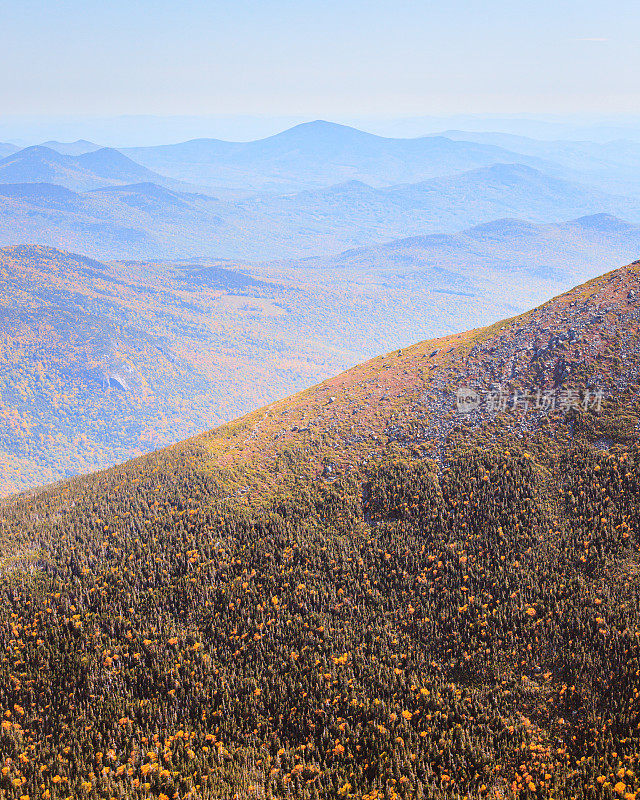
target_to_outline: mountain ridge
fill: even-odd
[[[261,194],[242,198],[198,193],[197,187],[175,186],[172,181],[138,180],[110,185],[92,172],[91,191],[76,191],[80,180],[67,180],[67,187],[78,195],[63,214],[57,197],[55,207],[47,208],[43,193],[36,203],[33,189],[27,188],[21,199],[16,183],[5,173],[5,184],[14,185],[12,202],[3,201],[0,234],[6,245],[35,241],[39,244],[84,252],[96,258],[138,259],[206,256],[264,261],[270,259],[297,258],[341,251],[371,242],[436,232],[450,233],[494,219],[512,215],[543,223],[600,211],[640,221],[640,202],[610,195],[570,182],[551,178],[527,167],[496,166],[420,183],[379,188],[352,181],[337,186],[285,195]],[[132,205],[134,192],[149,194],[151,182],[175,193],[164,207],[158,192],[154,204],[146,205],[142,196]],[[176,213],[176,202],[184,203]]]
[[[177,144],[145,148],[124,148],[123,152],[148,167],[183,180],[262,191],[290,192],[326,186],[353,179],[380,186],[403,182],[415,182],[433,177],[467,170],[497,162],[521,161],[554,172],[556,168],[553,163],[524,154],[518,154],[496,146],[450,140],[445,137],[421,137],[413,139],[396,139],[379,136],[346,126],[324,121],[316,121],[299,125],[264,139],[247,142],[230,142],[202,139]]]
[[[82,138],[71,142],[63,142],[56,140],[47,140],[40,145],[54,150],[64,155],[79,155],[100,149],[103,146]]]
[[[439,426],[437,437],[431,430],[416,439],[422,456],[442,458],[443,448],[448,448],[447,435],[459,425],[484,435],[484,427],[495,415],[494,410],[479,410],[475,416],[457,415],[457,388],[468,387],[487,392],[497,385],[516,392],[524,380],[530,380],[529,392],[539,388],[553,392],[559,388],[602,389],[605,399],[630,386],[640,387],[640,357],[625,354],[626,373],[620,373],[616,355],[603,358],[609,373],[590,375],[590,366],[607,352],[612,339],[619,350],[621,338],[640,354],[640,259],[580,285],[523,314],[496,322],[486,327],[428,340],[375,358],[287,398],[275,402],[224,425],[160,451],[168,456],[195,447],[218,467],[227,469],[236,462],[247,467],[271,462],[271,477],[277,474],[277,453],[301,432],[307,433],[316,426],[335,428],[346,422],[351,430],[362,424],[366,429],[342,436],[342,446],[337,448],[335,438],[311,464],[304,467],[315,477],[322,476],[324,460],[343,462],[354,455],[353,442],[364,436],[366,458],[399,442],[399,449],[414,448],[400,437],[386,435],[389,422],[404,405],[404,415],[409,417],[419,403],[419,416],[436,420]],[[477,353],[489,353],[499,366],[487,371]],[[515,430],[528,421],[514,417],[507,424]],[[130,463],[141,464],[159,457],[153,453]],[[349,396],[352,389],[366,393],[366,403],[357,395]],[[538,423],[550,409],[537,410],[535,416]],[[351,410],[358,406],[364,415],[355,418]],[[229,443],[219,452],[215,446],[221,440]],[[259,469],[253,476],[263,480],[266,473]],[[288,416],[285,430],[280,424],[282,415]],[[381,414],[379,400],[388,404]],[[346,398],[348,407],[341,407],[341,397]],[[73,480],[83,482],[92,478],[84,476]],[[438,376],[437,384],[433,383],[432,373]],[[552,413],[559,426],[563,421]]]
[[[496,316],[510,316],[598,272],[616,251],[625,258],[640,251],[640,228],[599,216],[574,224],[538,226],[511,221],[491,224],[489,232],[475,229],[450,236],[423,237],[341,254],[340,258],[255,265],[217,259],[185,259],[173,262],[133,261],[110,263],[42,247],[26,245],[0,249],[0,315],[3,319],[0,354],[0,494],[6,494],[29,486],[105,466],[205,429],[266,400],[310,384],[380,351],[466,327],[484,325]],[[153,203],[158,190],[154,187],[144,203]],[[134,191],[132,208],[142,201]]]
[[[136,180],[166,183],[170,180],[136,163],[120,152],[112,148],[102,148],[73,155],[66,154],[42,145],[34,145],[15,152],[0,160],[0,183],[7,184],[48,182],[59,184],[71,190],[84,190],[97,188],[105,184],[131,183]]]
[[[603,799],[639,791],[638,670],[640,666],[639,451],[640,262],[592,280],[516,318],[390,353],[199,437],[109,470],[0,502],[0,634],[7,656],[0,663],[4,700],[2,739],[13,750],[29,739],[29,758],[5,760],[0,786],[10,799],[41,791],[126,796],[276,797],[444,800],[451,797]],[[542,391],[543,404],[502,406],[499,391]],[[494,399],[475,406],[474,387]]]
[[[583,373],[589,361],[608,346],[608,339],[623,335],[633,341],[636,355],[625,354],[630,377],[605,388],[608,393],[628,388],[628,383],[640,384],[640,338],[637,324],[640,319],[640,260],[577,287],[525,314],[495,323],[487,328],[456,334],[417,344],[393,354],[378,357],[296,396],[304,405],[296,409],[291,400],[277,403],[260,412],[260,415],[286,412],[307,419],[306,399],[314,396],[313,407],[320,415],[334,421],[339,393],[348,393],[355,376],[360,382],[365,375],[373,388],[367,402],[376,405],[376,398],[404,403],[403,396],[411,392],[422,398],[422,393],[437,390],[435,396],[426,400],[420,413],[437,418],[436,430],[423,432],[415,444],[426,447],[425,453],[442,459],[441,449],[450,430],[458,424],[472,420],[470,428],[481,428],[492,415],[487,413],[465,419],[456,415],[456,389],[470,385],[487,393],[496,382],[506,390],[510,384],[515,392],[526,374],[531,383],[525,390],[555,389],[586,377]],[[473,357],[480,348],[493,355],[503,367],[492,369],[488,378]],[[572,340],[568,332],[582,329],[579,319],[562,319],[562,315],[581,302],[583,313],[589,315],[583,334]],[[445,373],[436,387],[425,378],[427,373],[440,369]],[[570,362],[562,342],[570,342],[579,358]],[[376,423],[377,428],[365,434],[374,438],[384,437],[386,428]],[[512,354],[503,342],[510,334],[514,330],[513,339],[518,349]],[[418,358],[419,375],[401,378]],[[636,323],[631,332],[625,329],[627,317],[619,312],[622,307]],[[592,333],[603,325],[613,328],[605,337]],[[265,453],[265,440],[258,440],[256,452]],[[608,312],[618,316],[613,324],[603,318]],[[491,337],[501,340],[501,347],[491,349]],[[366,433],[361,431],[344,438],[346,442]],[[438,418],[444,410],[449,420],[444,424]],[[343,448],[342,460],[349,459],[348,448]],[[339,461],[334,441],[332,459]],[[597,382],[605,382],[605,375],[596,377]],[[459,383],[451,389],[451,377]],[[393,364],[387,366],[384,361],[390,358]],[[254,452],[250,442],[249,451]]]

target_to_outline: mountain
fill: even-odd
[[[508,220],[450,236],[426,237],[348,252],[336,258],[250,265],[217,259],[104,262],[44,247],[22,246],[0,249],[0,377],[0,495],[103,467],[199,432],[279,396],[300,389],[386,349],[401,347],[415,340],[488,323],[497,316],[513,315],[597,273],[617,255],[640,252],[638,227],[599,216],[562,225],[539,226]],[[31,189],[62,209],[77,202],[77,195],[60,187],[32,183]],[[153,186],[131,195],[132,213],[142,203],[152,206],[167,190]],[[562,242],[567,248],[564,256],[557,254]],[[0,191],[10,194],[15,187],[3,186]]]
[[[193,203],[202,201],[206,204],[213,204],[213,200],[203,195],[181,193],[150,182],[142,182],[133,184],[110,187],[103,187],[92,192],[91,199],[113,198],[129,207],[151,212],[155,211],[161,214],[173,213],[177,211],[193,209]]]
[[[326,293],[315,297],[299,286],[286,286],[252,277],[239,264],[201,261],[158,265],[145,263],[107,264],[82,256],[34,246],[0,248],[0,496],[38,484],[105,467],[205,429],[285,393],[298,389],[357,359],[356,353],[319,343],[313,307],[318,318]]]
[[[352,182],[319,190],[283,196],[265,195],[240,201],[236,205],[242,212],[266,218],[274,237],[283,221],[290,227],[288,237],[293,242],[296,236],[324,236],[325,252],[401,237],[441,232],[451,233],[468,227],[508,216],[536,222],[548,222],[603,212],[640,221],[639,202],[609,195],[579,184],[553,178],[524,165],[505,163],[419,183],[377,188],[358,182]]]
[[[605,194],[581,185],[555,179],[523,165],[498,165],[420,183],[378,188],[356,181],[319,190],[279,196],[272,193],[243,198],[215,197],[160,182],[157,178],[126,185],[104,185],[130,176],[125,158],[114,151],[101,150],[72,159],[54,153],[55,159],[73,160],[73,174],[65,160],[66,180],[61,180],[59,163],[51,180],[70,189],[79,184],[104,184],[97,190],[77,192],[75,196],[65,195],[66,208],[61,206],[59,190],[7,184],[13,188],[0,192],[0,241],[7,245],[32,243],[82,252],[98,259],[130,259],[210,257],[258,261],[297,258],[339,253],[345,249],[386,242],[396,238],[445,232],[450,233],[507,216],[543,223],[602,212],[640,222],[640,202]],[[0,176],[25,175],[7,164],[4,172],[0,161]],[[45,174],[42,170],[38,177],[49,184]]]
[[[518,162],[553,171],[554,165],[537,158],[519,155],[497,146],[455,141],[442,137],[426,137],[418,139],[395,139],[380,137],[346,126],[319,120],[302,124],[274,136],[251,142],[230,142],[208,139],[201,139],[173,145],[123,149],[124,153],[149,168],[183,181],[214,186],[226,186],[259,191],[291,192],[324,187],[352,180],[358,180],[376,186],[418,181],[498,163]]]
[[[58,184],[73,190],[80,191],[107,185],[146,181],[166,183],[167,179],[141,166],[117,151],[110,148],[102,148],[77,155],[65,155],[45,146],[31,146],[8,156],[0,161],[0,183],[31,183],[44,182]]]
[[[433,204],[439,209],[449,207],[459,215],[464,205],[466,217],[490,216],[494,220],[500,208],[521,214],[534,221],[548,221],[552,218],[572,217],[580,214],[580,209],[588,208],[593,213],[607,212],[616,213],[635,208],[636,203],[625,198],[610,196],[581,184],[554,178],[522,164],[499,164],[447,178],[442,178],[415,185],[392,187],[388,190],[396,199],[410,207],[428,208]]]
[[[3,503],[0,629],[2,638],[3,740],[7,756],[0,781],[7,797],[50,795],[252,797],[437,798],[462,797],[633,797],[638,790],[638,671],[640,664],[639,484],[640,263],[593,280],[520,317],[391,353],[193,440],[104,472]]]
[[[75,192],[57,184],[43,183],[0,184],[0,240],[7,245],[35,244],[75,250],[97,258],[135,258],[188,256],[215,250],[221,224],[220,211],[230,212],[228,206],[204,195],[177,191],[154,183],[144,183],[107,186],[85,192]],[[240,237],[240,233],[230,220],[226,235]]]
[[[596,214],[561,223],[537,224],[511,218],[496,220],[453,234],[435,234],[400,239],[379,245],[352,249],[335,256],[305,260],[295,265],[298,272],[315,273],[321,282],[344,280],[346,276],[362,275],[368,280],[405,281],[408,286],[422,285],[436,292],[510,296],[514,302],[530,305],[598,273],[603,264],[628,261],[640,255],[640,227],[606,214]]]
[[[81,199],[78,194],[58,184],[39,182],[37,183],[0,184],[0,195],[16,203],[23,203],[29,206],[43,207],[51,209],[58,209],[70,212],[75,210],[79,207]]]
[[[61,154],[66,155],[75,156],[99,150],[101,146],[87,140],[81,139],[71,142],[61,142],[54,140],[43,142],[41,146],[51,149]]]
[[[13,144],[0,142],[0,158],[4,158],[18,151],[20,148]]]
[[[158,175],[133,161],[118,151],[112,148],[100,148],[100,149],[78,155],[74,158],[80,167],[95,175],[108,181],[126,184],[137,182],[150,182],[161,180],[163,176]]]
[[[607,192],[639,197],[638,185],[640,180],[640,142],[621,140],[605,142],[556,140],[548,141],[501,133],[487,133],[458,131],[443,132],[444,137],[457,141],[474,142],[478,144],[496,146],[558,165],[564,170],[564,177],[581,180]]]

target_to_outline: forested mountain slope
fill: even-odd
[[[613,219],[596,226],[583,219],[575,225],[542,227],[505,222],[454,237],[431,237],[348,254],[336,260],[253,265],[209,259],[168,262],[102,262],[58,250],[31,246],[0,248],[0,496],[105,467],[194,435],[337,373],[377,353],[449,331],[485,324],[496,317],[514,314],[601,270],[615,252],[627,259],[640,241],[640,229]],[[566,249],[565,257],[551,255],[561,238]],[[481,258],[482,249],[494,252],[493,260]]]
[[[102,473],[3,502],[0,617],[1,788],[5,797],[140,797],[456,798],[460,797],[633,798],[640,786],[640,642],[638,385],[640,262],[577,288],[522,317],[387,355],[200,437]]]

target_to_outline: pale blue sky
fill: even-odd
[[[640,50],[637,46],[640,12],[638,0],[441,0],[325,0],[316,3],[305,0],[181,0],[23,0],[11,3],[0,1],[0,108],[3,116],[16,114],[165,115],[262,114],[335,118],[347,115],[412,115],[466,113],[576,112],[631,113],[640,109]]]

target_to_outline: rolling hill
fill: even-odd
[[[326,187],[356,179],[374,186],[416,182],[438,176],[448,175],[498,163],[523,163],[542,169],[554,170],[554,165],[538,158],[515,154],[509,150],[492,145],[453,141],[444,137],[427,137],[416,139],[393,139],[376,136],[350,127],[320,120],[306,123],[265,139],[248,142],[230,142],[208,139],[201,139],[173,145],[123,149],[124,153],[149,168],[183,181],[261,191],[291,192]]]
[[[531,305],[599,272],[603,264],[628,261],[640,254],[640,227],[606,214],[595,214],[561,223],[537,224],[511,218],[492,221],[454,234],[435,234],[395,240],[384,244],[348,250],[338,256],[300,261],[288,266],[296,274],[315,274],[321,283],[349,278],[388,282],[402,280],[409,286],[428,286],[432,291],[490,296],[508,296],[522,307]],[[280,273],[288,271],[284,266]]]
[[[43,184],[0,183],[0,239],[5,245],[34,244],[74,250],[99,259],[139,259],[205,256],[256,261],[334,254],[346,249],[383,242],[396,238],[444,232],[452,233],[477,224],[509,216],[536,222],[567,220],[583,215],[603,212],[640,222],[640,202],[610,195],[574,183],[554,179],[523,165],[497,165],[465,173],[411,185],[376,188],[357,182],[289,195],[262,194],[245,198],[215,197],[169,185],[159,185],[157,178],[128,185],[113,185],[70,194]],[[83,165],[85,182],[91,169],[90,183],[110,182],[97,174],[125,177],[127,173],[116,169],[121,157],[103,150],[74,159],[74,170]],[[81,181],[77,171],[75,180],[56,179],[68,187]],[[55,154],[56,159],[71,159]]]
[[[501,133],[487,133],[456,131],[443,132],[444,137],[458,141],[474,142],[480,144],[497,146],[560,165],[567,171],[567,175],[581,175],[583,181],[609,192],[637,196],[640,176],[640,142],[621,140],[602,142],[556,140],[548,141]]]
[[[0,184],[35,183],[54,183],[72,190],[83,191],[110,185],[149,181],[162,184],[169,182],[166,178],[134,162],[118,151],[110,148],[102,148],[74,155],[68,155],[44,146],[32,146],[11,154],[0,160]]]
[[[273,230],[284,223],[290,226],[290,239],[294,241],[300,230],[304,234],[324,235],[325,253],[393,238],[441,232],[451,233],[468,227],[508,216],[535,222],[566,220],[582,215],[605,212],[640,222],[638,201],[605,194],[582,185],[550,177],[522,164],[500,164],[464,173],[413,184],[375,188],[356,181],[324,189],[283,196],[261,196],[240,201],[238,208],[269,220]]]
[[[154,183],[144,182],[139,184],[108,186],[86,192],[72,191],[56,184],[40,183],[0,184],[0,238],[7,245],[35,244],[78,251],[95,258],[111,258],[180,257],[215,250],[215,242],[220,237],[221,213],[229,213],[228,206],[204,195],[176,191]],[[239,240],[241,231],[229,220],[226,233],[231,238],[231,230]]]
[[[640,653],[639,493],[640,263],[635,263],[579,287],[518,318],[393,352],[202,436],[102,473],[4,502],[0,580],[2,744],[7,755],[0,779],[5,797],[49,795],[350,798],[590,798],[633,797],[639,789],[638,676]]]

